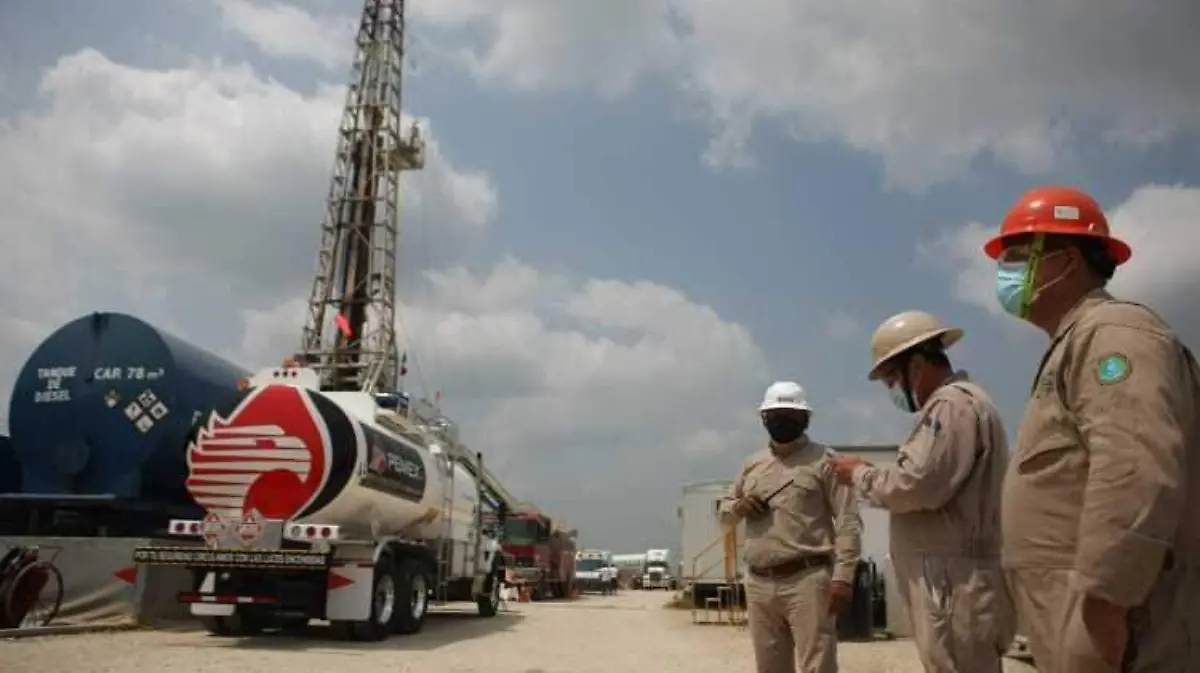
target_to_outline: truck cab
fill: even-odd
[[[648,590],[663,589],[673,591],[676,587],[676,580],[671,574],[669,553],[668,549],[651,549],[646,552],[644,568],[641,580],[641,587]]]
[[[503,549],[512,561],[511,573],[514,583],[531,587],[531,596],[535,601],[544,598],[545,588],[551,572],[549,547],[550,535],[550,521],[545,517],[535,512],[516,512],[505,518],[503,536]]]
[[[575,575],[577,584],[582,591],[605,593],[609,592],[614,579],[612,572],[612,552],[605,550],[584,550],[576,553],[575,566]]]
[[[505,518],[503,534],[503,549],[512,562],[510,573],[514,583],[530,587],[532,599],[561,598],[569,595],[573,577],[573,545],[570,532],[559,530],[554,521],[537,510],[528,509],[515,512]]]

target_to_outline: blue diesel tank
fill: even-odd
[[[186,438],[199,414],[229,402],[239,394],[238,381],[248,372],[232,363],[166,333],[135,317],[118,313],[94,313],[65,324],[38,346],[17,376],[10,404],[9,431],[21,474],[21,492],[33,494],[109,495],[124,499],[187,506],[192,502],[184,489]]]

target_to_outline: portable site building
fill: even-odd
[[[722,499],[729,491],[731,480],[713,480],[684,486],[681,503],[678,511],[681,529],[680,563],[681,567],[679,576],[683,584],[727,584],[726,551],[723,541],[724,531],[718,520],[718,510]],[[740,552],[743,527],[739,525],[736,536],[737,546],[736,567],[732,568],[732,573],[739,578],[743,575]]]

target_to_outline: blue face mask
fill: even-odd
[[[893,404],[900,410],[906,413],[915,413],[916,409],[914,409],[909,397],[904,388],[899,382],[888,389],[889,395]]]
[[[1023,303],[1029,270],[1029,262],[1000,263],[997,268],[996,285],[996,295],[1001,306],[1007,313],[1023,319]]]

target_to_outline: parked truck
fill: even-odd
[[[187,446],[187,490],[207,514],[202,520],[171,520],[168,533],[194,543],[135,548],[135,564],[183,566],[193,573],[192,589],[178,597],[211,633],[226,636],[254,634],[267,629],[295,629],[314,619],[330,620],[334,633],[346,639],[376,641],[395,633],[413,633],[422,629],[430,603],[473,601],[483,618],[497,614],[503,565],[501,546],[483,517],[486,507],[500,512],[516,503],[483,466],[481,454],[471,454],[458,438],[457,428],[430,403],[394,393],[322,392],[315,370],[289,366],[264,370],[249,380],[237,399],[200,417]]]
[[[531,590],[530,597],[534,600],[568,597],[573,592],[575,577],[575,539],[576,531],[568,529],[530,505],[524,505],[506,517],[503,529],[503,550],[509,558],[509,574],[516,584],[528,586]]]
[[[612,561],[614,566],[617,570],[618,585],[623,588],[640,589],[645,567],[645,552],[634,554],[614,554]]]
[[[582,591],[607,593],[612,589],[615,582],[611,551],[589,549],[580,551],[576,554],[575,565],[575,572],[576,582]]]
[[[669,549],[649,549],[645,555],[645,564],[641,582],[641,588],[648,590],[663,589],[672,590],[676,589],[676,581],[671,572],[669,554]]]

